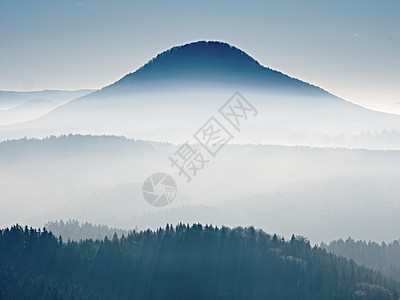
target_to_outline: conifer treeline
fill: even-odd
[[[289,241],[253,228],[233,228],[180,224],[175,227],[167,225],[165,229],[141,231],[132,231],[126,236],[76,242],[66,242],[54,237],[49,231],[16,226],[2,230],[0,236],[0,299],[102,299],[188,299],[397,299],[400,289],[399,284],[376,272],[335,256],[318,247],[311,247],[309,242],[303,238],[293,236]]]

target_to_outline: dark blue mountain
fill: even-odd
[[[107,92],[146,88],[156,82],[158,87],[165,85],[175,88],[177,84],[182,86],[191,85],[203,85],[204,83],[213,84],[218,86],[233,85],[237,87],[248,86],[252,88],[279,90],[285,89],[289,92],[326,94],[326,92],[319,88],[288,76],[282,73],[263,66],[243,51],[226,43],[214,41],[200,41],[172,48],[158,55],[138,70],[125,76],[120,80],[98,92],[97,95]]]
[[[162,53],[134,72],[126,75],[118,81],[98,91],[71,101],[59,107],[37,120],[25,125],[33,132],[40,131],[42,135],[69,133],[87,133],[124,135],[139,138],[179,142],[182,136],[191,134],[189,129],[202,124],[212,111],[226,101],[237,91],[244,95],[260,112],[254,129],[252,142],[305,145],[315,145],[348,147],[398,148],[400,121],[400,117],[370,110],[346,101],[327,92],[322,89],[263,66],[244,52],[225,43],[200,41],[169,49]],[[27,135],[26,130],[18,128],[11,132],[8,127],[8,132],[3,134],[3,138],[13,138]]]

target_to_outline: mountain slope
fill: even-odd
[[[372,241],[366,242],[365,240],[361,241],[361,240],[356,241],[348,237],[345,241],[341,239],[333,241],[327,244],[323,243],[320,246],[327,251],[346,258],[354,260],[357,264],[362,265],[380,272],[387,276],[400,281],[400,241],[396,240],[387,244],[383,242],[380,244]]]
[[[98,91],[72,101],[59,107],[38,120],[15,126],[0,128],[0,140],[23,137],[44,137],[52,134],[56,135],[72,133],[93,134],[112,134],[144,139],[150,139],[181,143],[187,140],[238,90],[259,112],[257,118],[250,123],[245,135],[239,137],[237,142],[344,147],[358,147],[376,149],[400,149],[400,116],[372,111],[339,98],[319,88],[265,67],[242,51],[225,43],[201,41],[173,48],[160,54],[137,71],[127,75],[120,80]]]
[[[202,83],[212,83],[220,85],[235,85],[237,88],[241,86],[250,86],[258,88],[280,89],[283,88],[289,91],[294,91],[298,93],[311,93],[324,94],[323,90],[319,88],[260,65],[257,61],[241,50],[226,43],[213,41],[209,42],[205,41],[200,41],[180,46],[174,47],[160,54],[136,71],[125,76],[113,84],[99,91],[96,95],[108,92],[120,91],[125,89],[129,90],[144,85],[156,82],[159,85],[166,85],[170,86],[188,84],[198,85]]]

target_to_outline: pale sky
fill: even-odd
[[[400,101],[400,1],[339,0],[253,1],[216,0],[150,1],[92,0],[36,1],[0,0],[0,90],[26,90],[100,88],[117,80],[126,74],[135,70],[157,54],[173,46],[200,40],[217,40],[227,42],[243,50],[264,65],[321,87],[347,100],[373,108]]]

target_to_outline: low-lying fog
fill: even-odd
[[[211,223],[215,225],[252,225],[287,236],[293,233],[305,235],[315,242],[349,237],[390,241],[398,238],[400,189],[397,182],[400,177],[400,151],[378,151],[254,145],[226,145],[215,157],[209,156],[199,144],[191,145],[209,160],[189,183],[184,175],[179,176],[179,169],[171,165],[169,157],[173,157],[180,146],[170,144],[130,140],[122,137],[98,136],[65,136],[40,140],[21,140],[0,143],[0,179],[1,201],[0,219],[2,227],[18,222],[41,227],[48,220],[73,219],[126,228],[142,228],[163,226],[167,223],[190,222]],[[142,184],[147,177],[156,172],[165,172],[171,174],[178,184],[178,196],[172,203],[164,208],[156,208],[149,205],[142,196]]]

